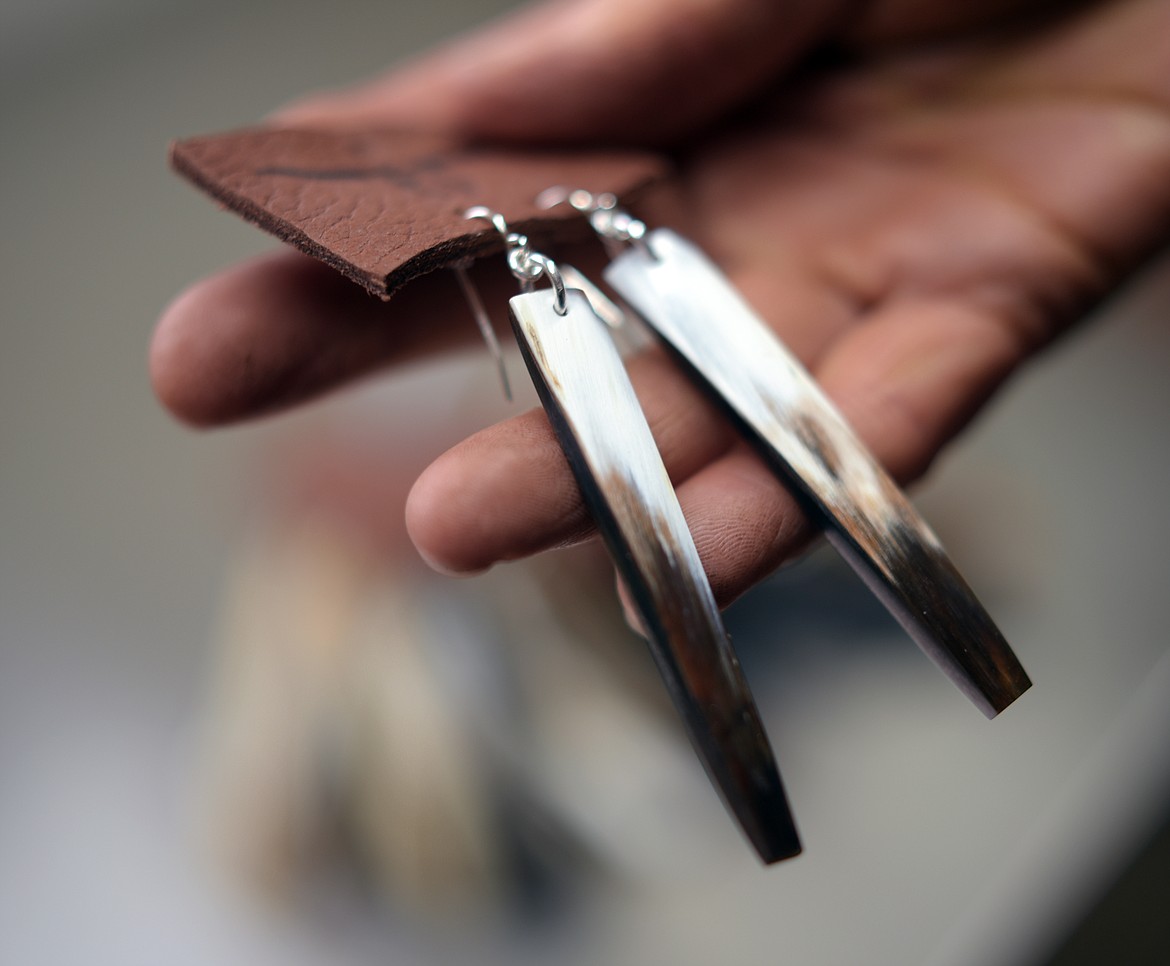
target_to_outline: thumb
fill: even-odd
[[[559,0],[521,11],[367,84],[301,101],[274,116],[276,123],[332,127],[371,124],[444,131],[472,139],[666,143],[713,119],[761,87],[804,53],[834,21],[842,0]]]

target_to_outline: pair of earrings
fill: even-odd
[[[711,396],[774,472],[791,488],[837,548],[926,653],[991,718],[1031,686],[1030,681],[997,627],[947,557],[936,537],[799,363],[699,249],[669,229],[652,229],[617,206],[615,197],[554,188],[537,199],[543,207],[566,202],[586,216],[611,255],[604,280],[642,318],[685,371]],[[771,751],[660,455],[605,323],[613,324],[613,305],[577,272],[538,253],[496,213],[476,207],[466,217],[488,218],[505,239],[508,264],[523,290],[510,300],[510,319],[523,356],[588,507],[634,600],[657,665],[711,780],[765,862],[798,854],[799,840]],[[465,283],[482,328],[491,333],[483,308]],[[534,288],[542,276],[550,288]]]

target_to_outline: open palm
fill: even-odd
[[[1019,364],[1083,314],[1170,232],[1170,6],[1159,0],[1127,0],[1021,26],[1010,18],[980,26],[950,22],[973,14],[932,12],[935,23],[895,2],[856,6],[847,31],[829,14],[831,5],[737,1],[632,5],[597,0],[542,8],[365,87],[300,103],[279,116],[282,124],[394,123],[438,127],[475,138],[646,143],[670,146],[678,159],[678,176],[637,210],[649,223],[675,226],[701,244],[815,375],[892,475],[906,482],[915,477]],[[470,328],[448,280],[422,279],[385,306],[373,303],[348,282],[297,254],[285,253],[230,270],[189,290],[167,310],[156,336],[151,364],[158,392],[178,415],[212,425],[284,407],[390,363],[442,349]],[[464,572],[585,537],[591,530],[572,477],[542,412],[534,411],[482,431],[440,458],[418,479],[408,504],[408,525],[419,550],[440,568]],[[631,373],[719,600],[725,604],[774,568],[806,537],[804,519],[784,489],[665,357],[651,351],[631,362]],[[796,72],[792,67],[808,51],[825,52]]]

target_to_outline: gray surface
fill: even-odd
[[[407,925],[342,904],[311,916],[260,909],[205,868],[189,836],[190,739],[204,692],[209,634],[223,570],[236,548],[237,531],[263,496],[246,494],[253,456],[295,419],[203,437],[180,430],[152,402],[143,361],[153,317],[181,284],[268,243],[176,181],[162,162],[168,138],[246,123],[297,91],[357,77],[467,21],[479,5],[401,6],[356,2],[326,7],[306,3],[50,8],[17,7],[1,28],[0,209],[3,213],[0,369],[0,961],[41,963],[432,962],[441,954]],[[583,897],[576,913],[532,938],[497,933],[451,940],[440,957],[494,961],[641,962],[772,961],[888,964],[1026,962],[1143,835],[1166,796],[1167,619],[1168,519],[1164,506],[1168,273],[1164,268],[1015,384],[920,492],[921,505],[1016,647],[1037,686],[997,722],[987,723],[893,630],[848,614],[849,584],[814,561],[761,591],[734,618],[790,643],[778,656],[748,660],[809,850],[799,861],[762,872],[717,815],[711,844],[680,844],[671,869]]]

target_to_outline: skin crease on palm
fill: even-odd
[[[581,0],[536,7],[362,87],[305,100],[277,114],[274,124],[329,126],[372,124],[443,129],[475,139],[645,144],[670,148],[678,161],[678,175],[637,209],[652,225],[674,226],[705,248],[788,345],[803,359],[882,463],[902,482],[913,481],[1018,365],[1079,319],[1170,235],[1170,2],[1138,0],[1039,10],[1036,3],[851,2],[836,8],[819,0],[655,0],[642,3]],[[366,375],[475,337],[464,306],[446,273],[425,277],[384,305],[305,256],[284,252],[229,269],[183,293],[163,314],[152,347],[152,375],[158,396],[181,420],[216,426],[285,408]],[[481,431],[435,461],[415,483],[406,507],[407,527],[420,553],[439,570],[462,573],[587,538],[593,531],[544,413],[537,409]],[[784,489],[670,363],[653,350],[630,363],[634,381],[720,603],[725,605],[792,555],[808,537],[808,526]],[[798,71],[802,55],[832,50]],[[509,282],[498,277],[493,294],[503,300]]]

